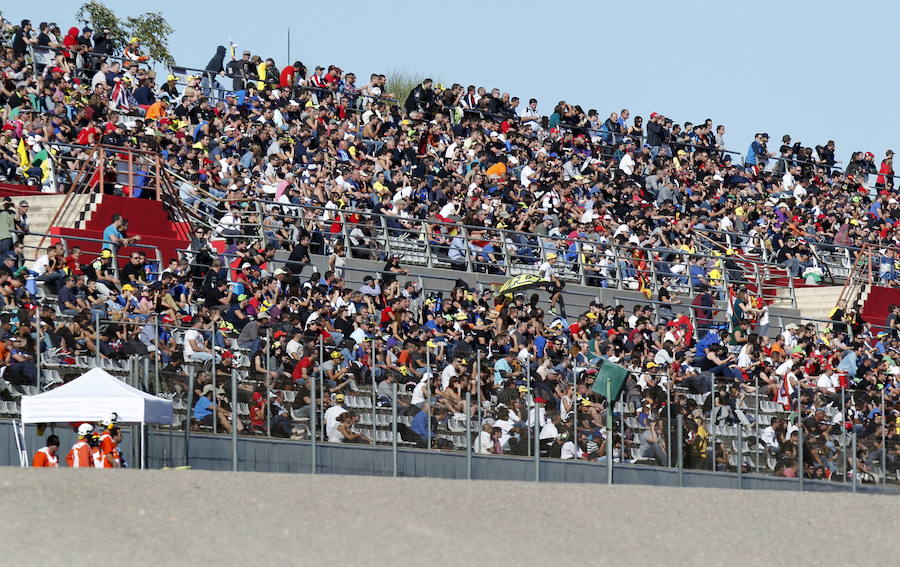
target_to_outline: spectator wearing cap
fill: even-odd
[[[231,412],[224,408],[224,404],[226,403],[225,390],[221,388],[214,388],[212,384],[208,384],[203,387],[202,394],[197,400],[194,406],[192,414],[193,419],[197,426],[204,427],[212,427],[214,419],[217,419],[219,424],[225,432],[230,433],[232,430],[231,417]],[[243,427],[241,420],[237,420],[238,432],[242,431]]]

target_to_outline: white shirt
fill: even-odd
[[[43,275],[46,271],[49,265],[50,261],[49,257],[46,253],[35,260],[33,267],[33,271],[39,275]]]
[[[630,153],[626,153],[620,160],[619,169],[623,171],[627,175],[632,175],[634,171],[635,163],[634,159]]]
[[[556,271],[553,265],[551,265],[549,261],[545,261],[540,265],[539,269],[539,273],[542,278],[546,281],[552,281],[556,274]]]
[[[457,376],[458,374],[453,364],[448,364],[443,370],[441,374],[441,379],[442,389],[446,389],[449,385],[451,378]]]
[[[292,338],[287,344],[285,348],[287,355],[292,356],[300,351],[302,344]]]
[[[835,393],[837,388],[840,386],[839,381],[836,374],[828,375],[827,373],[820,376],[817,381],[817,387],[825,389],[829,393]]]
[[[520,181],[523,187],[527,187],[533,182],[528,178],[536,172],[528,164],[522,170],[520,176]]]
[[[427,383],[427,380],[421,380],[415,387],[412,393],[411,402],[413,405],[417,405],[423,403],[426,399],[424,394]]]
[[[335,405],[330,407],[325,411],[324,416],[325,423],[326,427],[326,432],[329,432],[331,428],[336,426],[337,422],[337,417],[344,413],[348,411],[343,407],[339,405]]]
[[[191,341],[195,342],[198,346],[203,345],[203,341],[201,333],[195,329],[189,329],[184,333],[183,348],[183,352],[185,359],[196,352],[191,345]]]
[[[491,439],[491,434],[482,430],[474,441],[473,451],[477,454],[491,454],[490,450],[493,446],[493,443]]]
[[[578,449],[573,441],[568,441],[563,444],[561,450],[561,454],[560,458],[564,460],[570,460],[579,458],[579,453]]]
[[[786,172],[782,177],[782,188],[786,191],[793,191],[795,184],[795,178],[790,172]]]

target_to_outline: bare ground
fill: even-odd
[[[899,556],[897,498],[886,496],[593,485],[535,484],[519,482],[468,481],[192,471],[94,471],[0,468],[0,504],[6,529],[0,564],[9,565],[282,565],[496,566],[602,564],[647,565],[833,565],[896,564]]]

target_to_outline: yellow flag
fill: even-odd
[[[24,138],[20,138],[18,147],[17,152],[20,157],[20,166],[23,171],[28,169],[29,165],[30,165],[28,152],[25,143]]]

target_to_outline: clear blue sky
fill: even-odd
[[[195,2],[159,0],[145,5],[163,13],[176,30],[169,44],[179,65],[203,67],[218,45],[231,39],[257,54],[274,57],[279,67],[287,63],[287,28],[291,28],[291,58],[302,60],[308,66],[334,63],[366,80],[369,73],[402,69],[420,72],[444,81],[499,88],[521,98],[536,97],[546,115],[560,99],[606,114],[626,107],[645,118],[655,110],[680,121],[700,122],[708,117],[727,126],[727,147],[745,153],[755,131],[768,131],[774,151],[785,132],[809,146],[836,139],[839,160],[846,161],[852,150],[874,151],[879,161],[885,149],[900,150],[894,133],[900,131],[900,116],[895,109],[898,86],[893,30],[900,16],[900,2],[757,0],[753,2],[647,1],[636,3],[603,2],[458,0],[437,2],[402,0],[344,1],[339,4],[304,0]],[[81,2],[45,0],[37,3],[20,3],[2,10],[8,19],[55,20],[64,31]],[[122,16],[136,14],[135,2],[108,0],[105,4]]]

